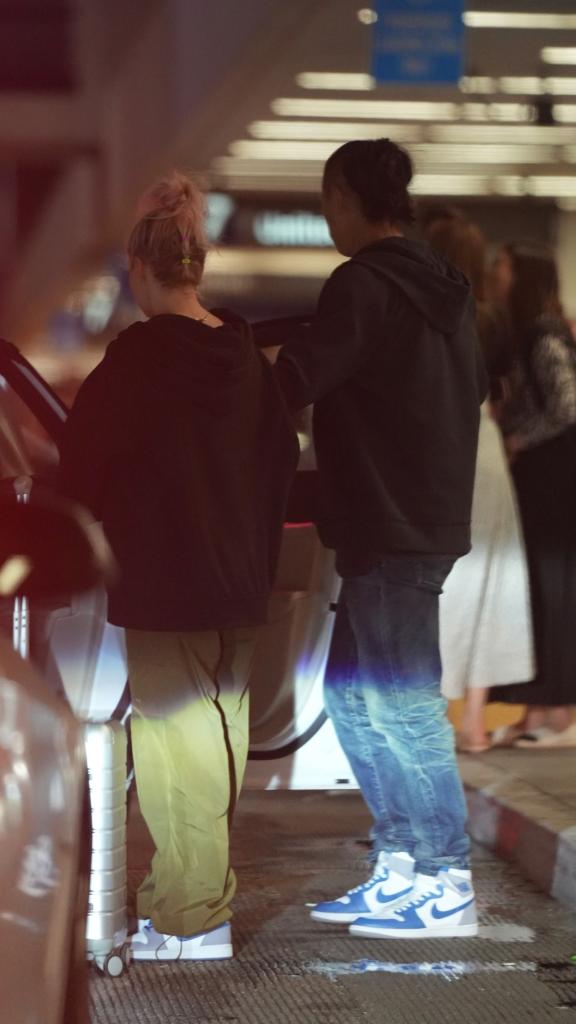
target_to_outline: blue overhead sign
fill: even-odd
[[[464,25],[463,18],[464,0],[377,0],[376,9],[378,17],[373,27],[373,57],[372,74],[379,83],[423,83],[452,84],[457,83],[463,72]]]

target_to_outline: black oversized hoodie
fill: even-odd
[[[298,459],[298,442],[271,370],[253,343],[249,326],[231,313],[220,313],[224,326],[214,329],[182,315],[161,315],[130,327],[109,345],[104,359],[83,384],[68,420],[61,448],[61,483],[63,491],[90,508],[103,525],[119,563],[119,578],[109,594],[109,620],[115,624],[145,630],[193,630],[253,625],[265,621],[267,600],[275,572],[287,494]]]
[[[485,395],[487,382],[476,334],[474,305],[468,280],[426,245],[395,236],[365,247],[333,273],[322,292],[315,318],[282,348],[275,370],[290,409],[298,409],[314,401],[314,432],[320,484],[319,532],[325,545],[337,549],[340,569],[346,575],[368,571],[380,555],[401,552],[462,555],[470,548],[470,517],[479,421],[479,407]]]

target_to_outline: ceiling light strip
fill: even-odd
[[[559,65],[571,65],[576,64],[576,47],[544,47],[541,51],[541,58],[544,63]]]
[[[576,77],[500,76],[465,76],[460,79],[458,87],[461,92],[468,94],[479,94],[488,95],[500,93],[520,95],[576,95]],[[377,87],[376,80],[369,74],[342,72],[304,72],[296,76],[296,85],[307,90],[344,92],[353,91],[374,91]]]
[[[505,102],[501,103],[464,102],[406,101],[296,98],[281,97],[274,100],[271,105],[272,112],[280,117],[378,119],[400,120],[475,121],[490,121],[529,122],[533,116],[533,108],[531,104]]]
[[[388,137],[393,135],[396,142],[417,142],[423,138],[424,127],[416,124],[390,124],[383,122],[326,121],[278,120],[252,122],[248,128],[249,134],[256,139],[285,140],[305,140],[322,141],[326,140],[345,141],[352,139]]]
[[[463,16],[464,23],[467,27],[474,28],[540,29],[565,30],[576,29],[576,14],[571,14],[547,12],[510,12],[488,11],[466,11]]]
[[[465,144],[461,143],[417,142],[410,145],[410,153],[415,161],[468,164],[497,163],[503,164],[550,163],[569,162],[571,149],[559,150],[556,145],[511,143],[507,142],[486,144],[482,143]],[[242,159],[277,161],[310,161],[325,162],[339,145],[339,141],[287,140],[270,140],[240,139],[230,144],[229,151],[232,156]]]

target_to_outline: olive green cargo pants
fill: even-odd
[[[132,701],[132,739],[135,774],[140,807],[156,848],[147,877],[138,890],[137,911],[140,918],[151,918],[156,931],[178,935],[192,935],[215,927],[232,917],[229,906],[237,884],[229,862],[229,830],[243,778],[248,750],[248,701],[247,684],[257,633],[256,629],[188,632],[152,632],[128,629],[126,633],[129,679]]]

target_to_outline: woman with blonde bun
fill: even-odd
[[[103,360],[83,384],[70,415],[61,448],[62,488],[101,519],[119,563],[119,578],[109,593],[109,621],[125,628],[132,704],[132,739],[139,803],[155,845],[155,855],[137,896],[138,932],[132,938],[132,957],[137,960],[214,959],[231,957],[230,903],[237,883],[229,861],[229,830],[246,763],[248,740],[248,676],[258,628],[264,621],[277,560],[286,500],[298,457],[298,442],[268,363],[255,347],[249,325],[230,311],[206,309],[198,293],[206,254],[201,195],[192,181],[175,172],[148,192],[128,242],[131,289],[147,320],[134,323],[110,344]]]

